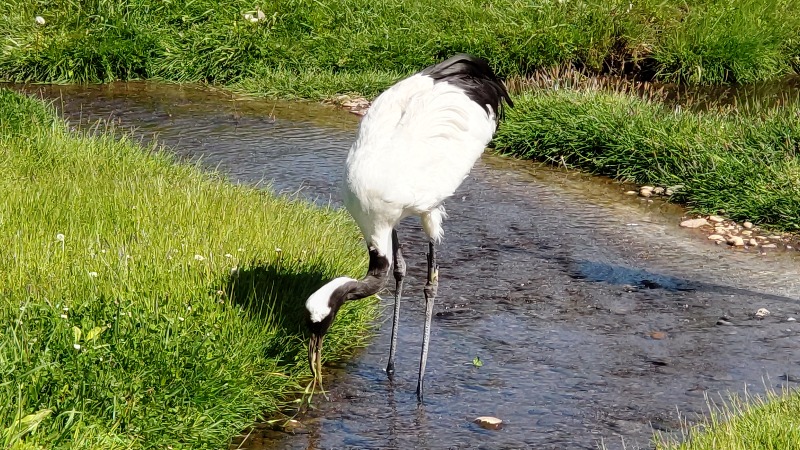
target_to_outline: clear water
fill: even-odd
[[[296,418],[304,425],[292,435],[262,427],[232,443],[232,448],[571,448],[649,448],[654,431],[679,436],[681,420],[693,421],[706,411],[706,395],[757,393],[794,384],[778,379],[783,375],[800,376],[800,324],[786,319],[800,316],[800,258],[796,251],[766,254],[710,244],[702,233],[677,227],[682,211],[675,206],[624,195],[626,187],[607,180],[487,155],[446,206],[450,215],[440,253],[440,284],[433,327],[424,405],[417,404],[415,391],[424,309],[422,291],[427,247],[418,224],[411,219],[399,227],[409,269],[403,306],[397,370],[393,384],[385,376],[392,298],[391,291],[382,295],[386,310],[376,338],[348,364],[325,368],[329,399],[316,398],[316,409]],[[360,118],[326,106],[236,98],[195,87],[132,83],[77,87],[28,86],[25,90],[53,99],[75,126],[87,126],[98,119],[110,120],[148,141],[154,138],[180,154],[219,169],[238,182],[269,184],[277,191],[300,192],[314,201],[338,203],[335,185]],[[489,414],[505,420],[502,430],[487,431],[472,423],[473,418]],[[773,314],[756,320],[754,312],[763,306]],[[478,369],[471,363],[477,355],[485,364]],[[715,325],[725,315],[733,325]],[[663,339],[652,338],[653,331],[666,333]]]

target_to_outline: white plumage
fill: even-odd
[[[467,175],[493,136],[496,126],[495,115],[469,98],[460,87],[445,82],[436,84],[430,76],[417,74],[396,84],[377,98],[364,117],[356,140],[349,152],[343,194],[345,205],[357,223],[368,242],[375,244],[382,255],[391,254],[391,232],[402,218],[415,215],[420,217],[426,234],[438,242],[444,233],[441,225],[444,214],[443,201],[453,194]]]
[[[345,205],[364,235],[370,256],[369,272],[361,281],[340,276],[313,293],[306,303],[311,340],[309,344],[309,360],[315,383],[321,379],[321,341],[343,302],[373,295],[385,286],[391,267],[396,282],[394,316],[387,374],[393,375],[405,264],[395,228],[404,217],[418,216],[429,239],[428,274],[424,292],[426,300],[426,318],[420,363],[417,393],[421,401],[433,308],[438,282],[434,242],[439,242],[443,235],[442,223],[445,217],[443,201],[454,193],[492,138],[503,103],[512,104],[505,88],[484,60],[467,55],[457,55],[395,84],[376,99],[362,120],[357,137],[348,154],[342,192]]]

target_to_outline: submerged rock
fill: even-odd
[[[655,340],[662,340],[667,338],[667,333],[662,331],[653,331],[650,333],[650,337]]]

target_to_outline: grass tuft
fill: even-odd
[[[723,212],[734,220],[748,220],[791,231],[800,230],[800,129],[795,111],[788,109],[773,109],[758,116],[733,114],[716,111],[695,112],[667,108],[662,104],[628,95],[591,89],[535,92],[517,97],[495,139],[495,148],[500,153],[565,165],[635,183],[681,187],[672,199],[686,203],[693,211],[706,214]]]
[[[709,402],[710,414],[701,424],[683,428],[683,442],[678,442],[658,434],[655,439],[656,450],[782,450],[798,448],[800,444],[800,395],[796,392],[785,392],[780,395],[771,391],[764,397],[760,396],[732,397],[720,405]]]

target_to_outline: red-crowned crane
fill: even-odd
[[[343,302],[372,296],[386,285],[391,267],[396,283],[393,324],[387,371],[390,379],[394,372],[400,304],[406,267],[395,227],[405,217],[418,216],[429,241],[427,281],[424,290],[426,314],[417,388],[418,400],[422,400],[424,375],[429,344],[431,320],[438,283],[438,271],[434,243],[440,241],[443,235],[442,221],[446,217],[443,203],[461,184],[494,135],[504,102],[513,106],[506,89],[485,60],[465,54],[459,54],[398,82],[376,98],[361,122],[357,137],[348,154],[343,191],[343,202],[363,233],[369,253],[369,271],[361,281],[341,276],[327,283],[309,297],[305,305],[308,313],[307,321],[311,335],[308,357],[315,384],[321,380],[321,352],[323,339]]]

